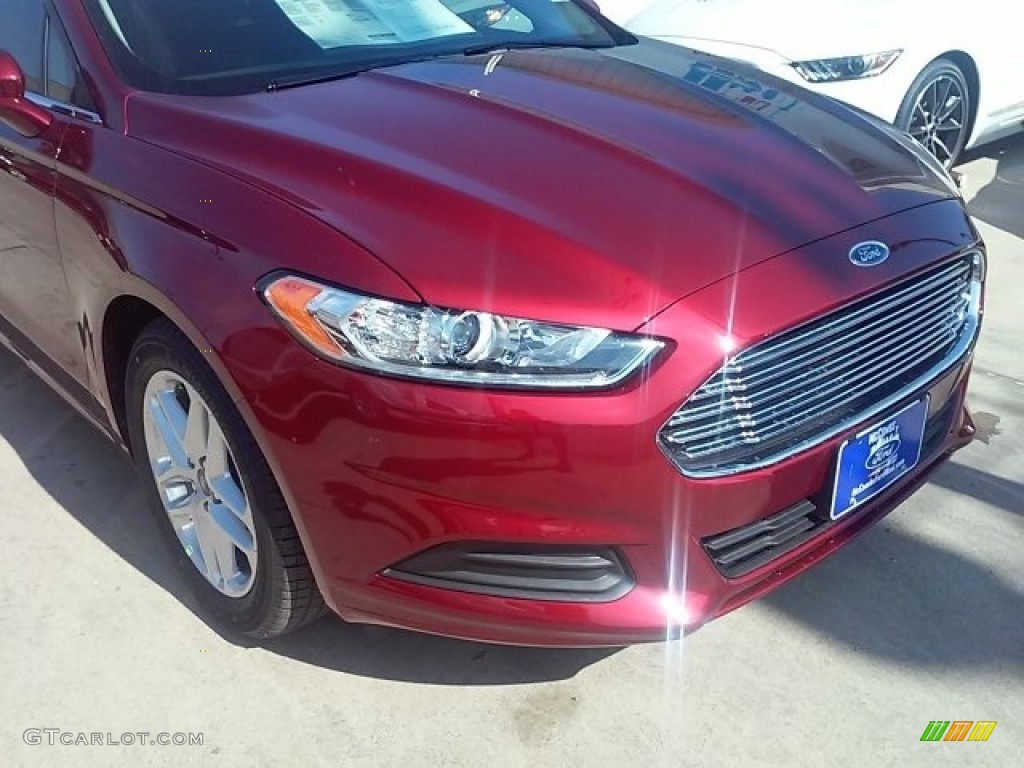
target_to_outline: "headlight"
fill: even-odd
[[[575,327],[472,311],[448,310],[425,305],[400,303],[347,291],[303,278],[288,275],[274,277],[261,286],[262,295],[275,314],[298,339],[323,357],[337,363],[389,375],[467,385],[520,388],[597,389],[618,385],[655,356],[664,343],[650,338],[597,328]]]
[[[884,52],[836,58],[795,62],[792,65],[805,80],[813,83],[834,82],[872,77],[879,75],[886,71],[902,53],[902,49]]]

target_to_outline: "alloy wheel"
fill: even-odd
[[[194,566],[216,590],[231,598],[242,598],[253,588],[257,565],[257,541],[250,503],[222,428],[207,404],[192,385],[179,375],[170,371],[159,371],[151,377],[145,389],[143,423],[149,462],[164,509],[185,552]]]
[[[951,167],[963,145],[968,124],[967,102],[964,84],[951,74],[945,73],[937,76],[920,89],[915,100],[909,122],[908,132],[927,149],[947,168]]]

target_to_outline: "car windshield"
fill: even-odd
[[[515,0],[507,3],[484,0],[172,0],[84,0],[112,62],[129,85],[146,90],[183,94],[228,95],[297,85],[356,74],[371,69],[432,58],[508,48],[561,46],[608,47],[633,41],[632,37],[603,19],[582,0]]]

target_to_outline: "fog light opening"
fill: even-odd
[[[575,602],[610,602],[623,596],[634,587],[634,578],[623,557],[614,548],[604,547],[493,544],[474,542],[442,545],[413,556],[385,570],[382,575],[396,580],[433,587],[480,594],[536,600]]]

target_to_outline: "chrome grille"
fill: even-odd
[[[836,312],[770,338],[736,354],[674,413],[658,435],[661,447],[683,473],[695,477],[710,477],[767,466],[823,441],[895,404],[901,398],[922,388],[965,355],[977,335],[984,256],[973,253],[940,266]]]

